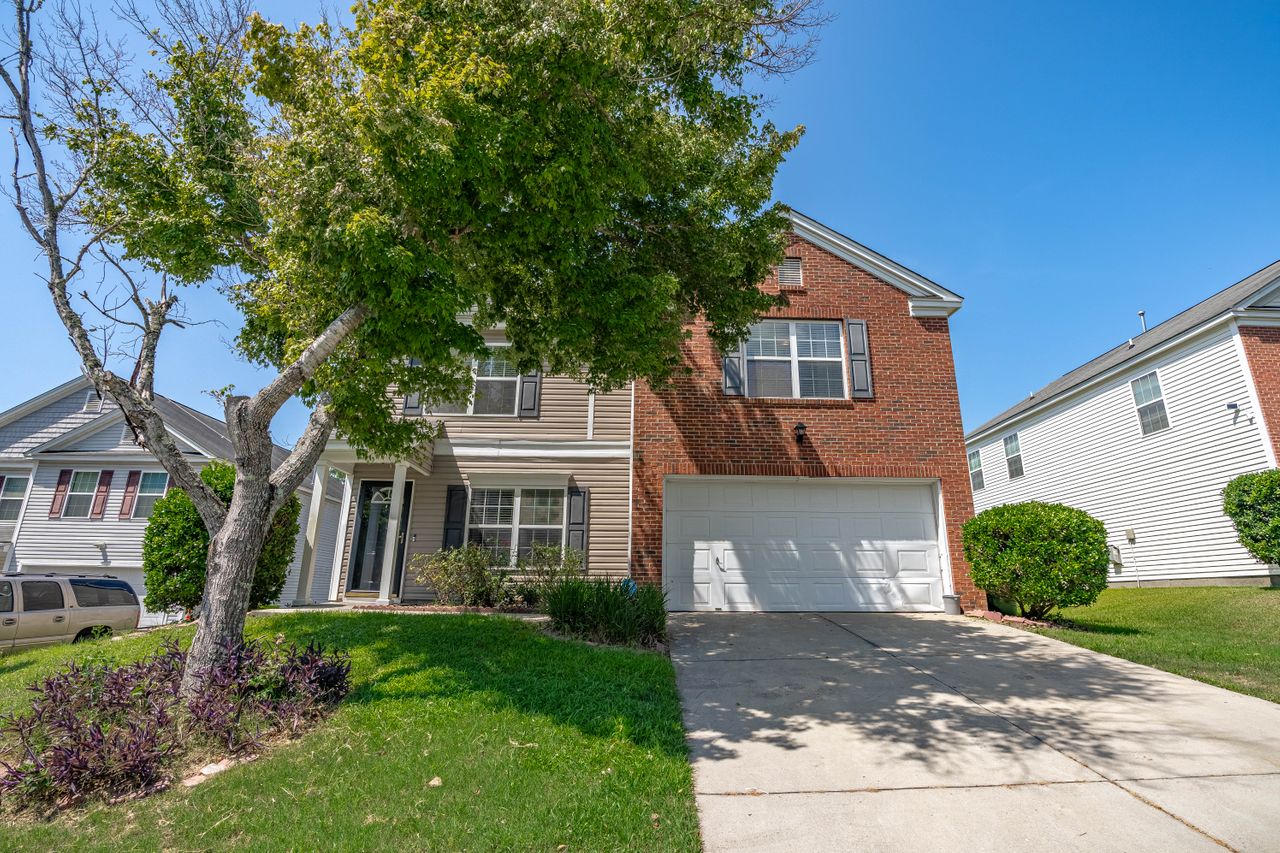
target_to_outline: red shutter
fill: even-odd
[[[72,469],[62,469],[59,474],[49,513],[49,518],[56,518],[60,517],[64,506],[72,475]]]
[[[90,518],[95,519],[100,519],[103,517],[113,475],[113,471],[109,470],[102,470],[100,474],[94,499],[91,508]]]
[[[119,515],[119,519],[129,519],[132,515],[141,474],[140,470],[132,470],[128,472]]]

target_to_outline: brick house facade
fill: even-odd
[[[959,307],[959,298],[937,288],[951,303],[939,308],[937,295],[913,293],[885,279],[914,274],[798,214],[796,232],[789,235],[787,258],[798,258],[804,286],[785,290],[789,303],[769,316],[787,320],[864,321],[869,350],[872,392],[870,399],[827,399],[732,396],[725,393],[722,358],[699,322],[685,346],[685,362],[692,371],[659,390],[638,382],[635,396],[631,575],[640,581],[664,581],[664,486],[672,475],[792,478],[854,478],[935,483],[940,500],[942,572],[950,571],[950,587],[966,609],[979,606],[981,595],[972,584],[961,549],[960,528],[973,509],[947,314]],[[772,292],[780,290],[776,275],[761,286]],[[806,425],[804,441],[795,440],[796,423]]]
[[[1258,398],[1258,406],[1268,433],[1266,437],[1272,450],[1273,458],[1280,458],[1280,435],[1276,432],[1280,424],[1280,328],[1240,325],[1239,330],[1240,339]]]

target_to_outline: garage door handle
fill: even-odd
[[[722,561],[720,557],[716,557],[715,560],[718,569],[723,572],[724,570],[724,566]]]

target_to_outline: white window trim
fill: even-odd
[[[850,399],[849,374],[849,364],[846,334],[843,321],[824,319],[812,319],[762,318],[759,322],[772,322],[787,323],[789,336],[791,384],[794,394],[789,397],[766,396],[751,397],[749,381],[749,361],[783,361],[783,357],[773,356],[750,357],[746,351],[747,340],[742,342],[742,378],[743,396],[752,399],[769,399],[814,401]],[[836,325],[839,329],[841,374],[842,378],[842,397],[800,397],[799,363],[802,359],[798,354],[796,330],[797,323],[827,323]],[[827,358],[804,358],[803,361],[834,362],[838,359]]]
[[[969,473],[972,491],[979,491],[985,488],[985,475],[983,471],[983,464],[980,449],[976,449],[967,453],[969,469]],[[983,474],[983,486],[974,486],[973,482],[975,473]],[[974,467],[973,461],[976,458],[978,466]]]
[[[524,381],[523,374],[512,378],[493,378],[493,381],[513,381],[516,387],[515,403],[511,413],[475,413],[474,408],[476,393],[476,384],[479,379],[478,375],[477,357],[472,357],[470,361],[471,385],[471,394],[465,411],[451,412],[428,412],[428,414],[440,417],[516,418],[519,414],[521,387]],[[486,349],[509,348],[511,342],[486,342]]]
[[[28,496],[30,492],[32,476],[27,472],[26,474],[5,474],[3,486],[0,486],[0,505],[5,501],[16,501],[18,505],[18,515],[11,521],[0,520],[0,524],[16,524],[21,520]],[[7,488],[9,483],[18,479],[24,480],[22,494],[16,497],[3,498],[3,488]],[[0,571],[4,567],[0,565]]]
[[[553,483],[549,484],[531,483],[518,484],[504,483],[495,483],[474,486],[468,489],[463,542],[470,543],[472,498],[475,490],[512,490],[514,494],[512,511],[510,561],[505,568],[515,568],[517,562],[519,549],[519,533],[522,527],[520,522],[521,494],[523,490],[536,490],[559,491],[562,495],[562,521],[560,525],[562,552],[567,544],[568,518],[568,489],[566,485]],[[531,524],[522,526],[531,529],[550,529],[554,525],[541,525]],[[475,529],[501,529],[504,525],[475,525]]]
[[[92,518],[93,511],[92,506],[92,499],[97,494],[98,485],[101,481],[102,469],[73,469],[64,499],[59,518],[66,518],[87,520]],[[72,487],[78,473],[90,473],[95,474],[94,484],[89,494],[91,498],[88,510],[83,516],[70,516],[66,514],[72,494],[81,495],[85,492],[72,492]]]
[[[1130,401],[1133,405],[1133,415],[1141,438],[1146,439],[1172,430],[1172,420],[1170,416],[1164,385],[1159,369],[1154,369],[1143,373],[1130,380],[1127,384]],[[1157,401],[1161,403],[1164,413],[1166,424],[1165,428],[1148,433],[1143,431],[1140,410],[1143,406],[1153,404]],[[1153,374],[1160,389],[1160,394],[1158,398],[1140,406],[1134,395],[1134,384],[1144,378]]]
[[[1020,444],[1020,436],[1018,432],[1013,432],[1003,438],[1002,443],[1006,465],[1006,471],[1009,475],[1010,480],[1019,479],[1025,475],[1025,464],[1023,460],[1023,454]],[[1011,460],[1016,457],[1019,461],[1019,465],[1022,470],[1016,477],[1012,475],[1009,469]],[[1017,442],[1019,451],[1015,454],[1010,454],[1008,450],[1007,439],[1012,436]]]
[[[149,516],[138,516],[139,499],[142,495],[142,484],[143,480],[147,474],[163,474],[165,477],[165,484],[157,499],[162,498],[166,495],[170,484],[170,478],[167,471],[158,472],[152,471],[142,471],[139,476],[138,485],[134,495],[134,502],[130,517],[132,519],[142,518],[143,519],[149,519]]]

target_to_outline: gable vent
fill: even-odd
[[[780,288],[785,290],[790,289],[800,289],[804,288],[801,257],[786,257],[778,268],[778,279]]]

